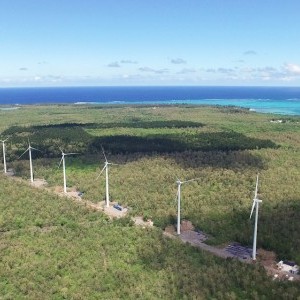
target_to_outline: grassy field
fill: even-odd
[[[62,186],[62,170],[57,168],[60,158],[59,146],[66,152],[80,152],[77,156],[67,158],[67,171],[68,185],[84,192],[84,197],[94,202],[103,200],[105,193],[104,177],[96,179],[105,162],[100,145],[104,147],[108,160],[117,164],[110,168],[110,192],[113,199],[131,208],[130,215],[139,215],[152,219],[158,228],[146,230],[132,227],[128,219],[120,221],[110,221],[104,216],[64,199],[1,176],[0,221],[2,257],[0,275],[0,298],[11,299],[23,297],[33,299],[50,298],[57,299],[72,298],[77,299],[88,298],[199,299],[214,298],[222,299],[296,299],[300,292],[299,284],[271,282],[262,268],[219,259],[201,251],[164,238],[160,229],[176,221],[176,178],[183,180],[196,178],[200,180],[182,186],[182,215],[200,229],[211,235],[208,242],[216,245],[234,241],[247,245],[252,243],[253,220],[249,220],[256,174],[260,174],[259,195],[263,202],[260,208],[258,247],[276,252],[278,259],[291,259],[300,263],[300,188],[298,184],[300,177],[300,118],[257,114],[246,110],[229,107],[203,107],[183,106],[139,107],[61,106],[25,106],[13,111],[0,111],[0,137],[9,137],[7,145],[8,166],[13,168],[19,177],[29,178],[28,158],[16,159],[26,150],[29,137],[31,144],[43,152],[34,152],[35,178],[45,178],[51,187]],[[281,118],[282,123],[270,122]]]

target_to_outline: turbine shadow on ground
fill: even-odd
[[[278,255],[277,259],[286,259],[300,261],[300,256],[299,252],[300,246],[299,234],[300,222],[300,203],[299,199],[292,199],[276,204],[265,201],[261,204],[259,211],[257,243],[257,249],[261,248],[265,250],[273,251]],[[217,233],[217,236],[207,243],[218,244],[228,242],[238,242],[245,246],[252,246],[253,241],[254,219],[249,219],[252,203],[252,199],[249,197],[249,207],[240,209],[232,207],[232,212],[224,214],[211,214],[206,216],[207,220],[201,220],[211,231]],[[196,215],[190,219],[196,222]],[[293,242],[293,247],[289,247],[291,239]],[[205,227],[200,229],[205,231]]]
[[[274,205],[267,204],[267,201],[264,201],[260,208],[259,225],[259,231],[260,237],[257,237],[263,248],[270,248],[274,250],[279,249],[280,258],[294,260],[300,263],[300,251],[299,253],[300,245],[299,233],[300,223],[300,197],[297,199],[285,199]],[[291,248],[291,240],[292,241],[292,247]]]

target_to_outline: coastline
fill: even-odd
[[[203,86],[154,86],[142,87],[134,86],[120,87],[115,86],[111,87],[64,87],[10,88],[0,88],[0,108],[2,111],[25,105],[78,105],[114,107],[122,105],[139,106],[170,106],[174,105],[179,106],[183,105],[198,106],[210,106],[237,107],[260,113],[267,113],[279,115],[300,116],[300,88],[294,87],[229,87],[211,86],[207,87]]]
[[[244,110],[250,113],[258,113],[290,117],[296,117],[300,116],[300,99],[296,106],[287,107],[285,106],[281,107],[277,106],[278,107],[270,106],[269,100],[267,103],[263,101],[260,102],[259,105],[255,105],[256,102],[252,105],[243,104],[243,102],[239,103],[238,104],[236,100],[232,101],[218,100],[213,101],[211,100],[190,100],[186,101],[182,100],[166,101],[137,101],[133,102],[127,101],[94,102],[77,102],[69,103],[67,102],[63,103],[53,102],[22,104],[0,104],[0,111],[10,111],[20,109],[23,107],[32,107],[36,106],[40,107],[45,106],[77,106],[114,108],[121,107],[169,107],[175,106],[182,107],[180,106],[197,107],[204,107],[231,108],[239,110]]]

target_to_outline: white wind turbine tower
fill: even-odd
[[[184,181],[180,181],[177,177],[177,181],[176,182],[178,186],[177,193],[178,206],[177,211],[177,234],[180,235],[181,231],[180,232],[181,215],[180,217],[181,205],[181,185],[185,183],[186,183],[200,179],[200,178],[193,179]]]
[[[257,239],[257,233],[258,215],[259,203],[263,202],[261,201],[263,200],[258,199],[258,185],[259,175],[257,175],[256,185],[254,199],[253,198],[253,203],[251,211],[250,218],[251,219],[254,209],[255,207],[255,222],[254,229],[253,246],[252,258],[255,262],[256,259],[256,255]]]
[[[77,153],[64,153],[62,149],[60,149],[61,153],[62,153],[62,157],[59,164],[58,169],[60,166],[62,162],[63,164],[63,171],[64,187],[64,193],[67,193],[67,189],[66,176],[66,171],[65,160],[65,156],[79,154]]]
[[[31,182],[33,183],[34,181],[33,172],[32,157],[31,150],[41,151],[33,147],[31,147],[30,142],[28,139],[28,145],[29,145],[28,147],[19,158],[20,159],[28,150],[29,155],[30,167],[30,174]]]
[[[5,152],[6,148],[5,143],[8,139],[8,138],[4,140],[1,140],[3,148],[3,159],[4,171],[5,175],[7,173],[6,158],[6,154]]]
[[[118,165],[113,163],[108,162],[108,161],[105,154],[103,147],[101,145],[102,150],[105,160],[104,166],[97,178],[98,179],[105,169],[106,179],[106,200],[105,198],[106,203],[106,207],[109,207],[109,178],[108,173],[109,165]]]

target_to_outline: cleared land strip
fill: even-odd
[[[217,248],[216,247],[205,244],[202,240],[200,240],[197,232],[193,231],[184,231],[178,236],[182,241],[186,243],[190,243],[192,245],[200,248],[206,251],[210,252],[215,255],[224,258],[235,258],[237,257],[232,254],[227,252],[223,249]]]

